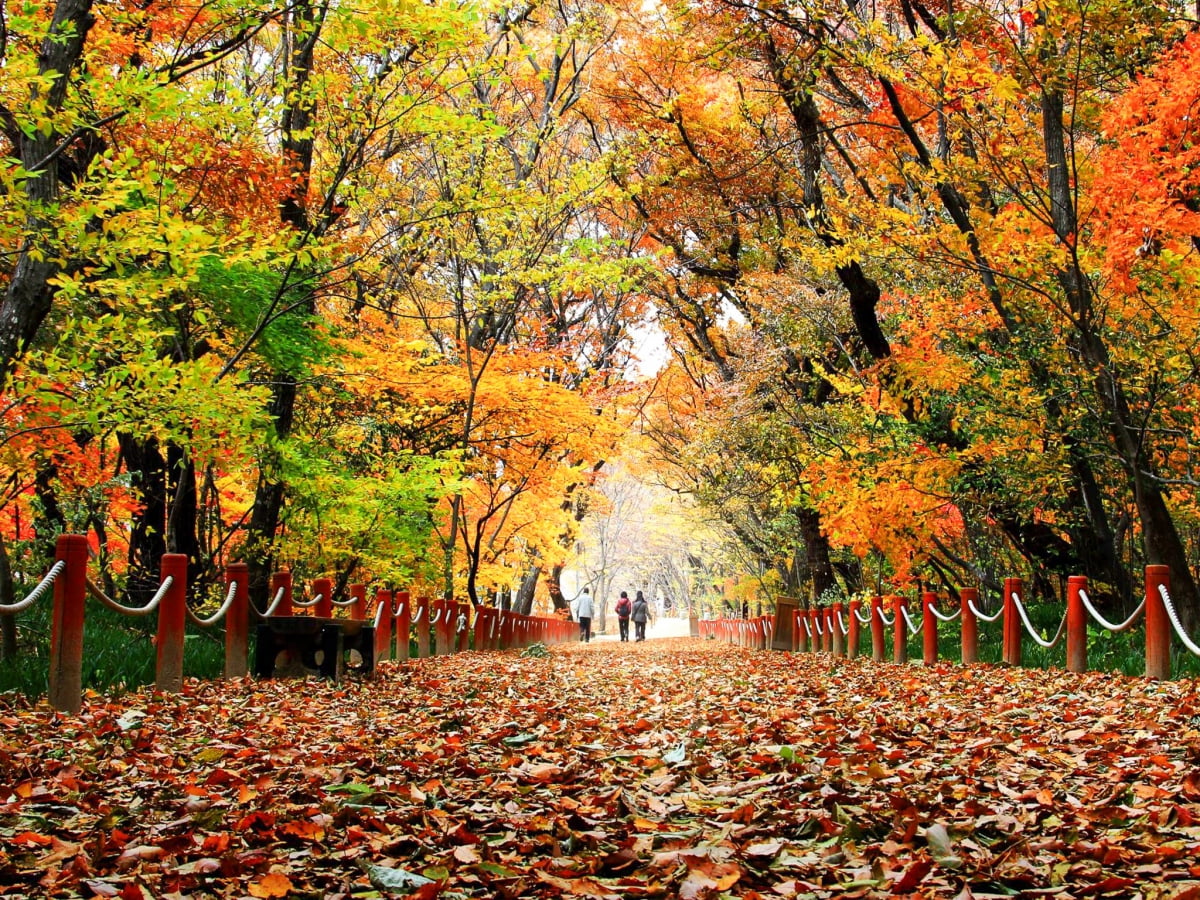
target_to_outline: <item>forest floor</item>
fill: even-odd
[[[384,666],[376,680],[335,684],[312,680],[190,682],[179,697],[139,691],[116,698],[88,697],[80,717],[53,714],[45,705],[0,698],[0,897],[240,898],[495,897],[503,898],[1086,897],[1200,898],[1200,697],[1194,680],[1160,683],[1118,676],[946,665],[928,668],[744,650],[693,639],[555,647],[547,657],[482,652]]]

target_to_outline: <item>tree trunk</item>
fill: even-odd
[[[547,575],[545,580],[554,610],[570,610],[570,605],[564,596],[561,587],[561,576],[565,567],[561,564],[556,564]]]
[[[837,588],[830,559],[830,549],[828,539],[821,530],[819,512],[805,508],[797,508],[795,512],[799,520],[802,539],[805,547],[806,561],[813,587],[813,600],[817,599],[827,592]]]
[[[39,129],[30,134],[19,132],[17,152],[25,169],[35,174],[23,183],[25,198],[31,208],[25,223],[25,234],[7,290],[0,304],[0,376],[10,374],[16,358],[26,344],[33,340],[50,310],[54,291],[49,281],[60,272],[60,252],[54,246],[53,226],[45,212],[58,202],[60,191],[56,156],[65,137],[56,131]],[[38,80],[30,82],[30,105],[43,105],[48,119],[62,109],[71,80],[70,74],[80,63],[85,42],[94,20],[91,0],[58,0],[50,27],[39,51]]]
[[[165,464],[157,441],[153,438],[143,441],[121,432],[117,437],[122,459],[130,477],[130,486],[141,502],[141,508],[133,518],[129,537],[128,556],[131,583],[142,584],[156,583],[162,556],[166,551],[167,494]]]
[[[17,641],[16,618],[15,614],[0,614],[0,660],[16,660],[18,651]],[[19,598],[15,597],[15,591],[7,545],[0,535],[0,605],[12,606]]]
[[[268,455],[263,464],[256,487],[254,500],[247,526],[248,534],[246,552],[249,571],[248,582],[252,601],[264,608],[270,589],[269,581],[275,562],[275,540],[278,532],[285,491],[285,486],[277,469],[277,462]],[[291,433],[296,397],[295,380],[281,375],[273,388],[271,411],[277,436],[282,439]]]
[[[529,615],[533,605],[533,601],[536,593],[536,587],[541,574],[541,566],[533,566],[524,576],[515,594],[512,598],[512,610],[523,615]]]
[[[309,96],[309,85],[313,71],[315,50],[321,31],[323,12],[307,0],[301,0],[292,7],[292,24],[287,36],[295,41],[288,63],[288,101],[281,115],[282,155],[292,175],[291,189],[280,203],[280,222],[300,236],[311,230],[308,202],[314,151],[313,124],[315,116],[315,103]],[[251,599],[264,607],[268,598],[270,576],[275,564],[276,542],[286,490],[276,461],[268,455],[261,470],[248,527],[249,535],[247,547]],[[271,410],[277,437],[285,439],[293,427],[298,388],[295,378],[287,373],[274,373]],[[316,307],[310,301],[310,312]]]
[[[168,446],[168,468],[171,502],[167,524],[166,544],[168,552],[187,555],[192,571],[198,571],[197,566],[202,562],[197,529],[199,510],[196,472],[194,462],[186,457],[177,445]]]
[[[1125,468],[1142,527],[1149,562],[1169,567],[1172,598],[1184,625],[1191,629],[1200,622],[1200,599],[1185,548],[1156,479],[1144,431],[1137,424],[1096,319],[1090,283],[1081,269],[1076,253],[1077,221],[1064,123],[1064,99],[1062,93],[1050,90],[1043,93],[1042,116],[1050,206],[1056,235],[1068,251],[1068,264],[1055,273],[1072,311],[1079,355],[1094,373],[1095,394],[1108,416],[1106,425],[1116,451]]]

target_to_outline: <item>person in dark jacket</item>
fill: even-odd
[[[632,604],[631,617],[635,627],[635,641],[645,641],[646,625],[649,619],[649,606],[641,590],[638,590]]]
[[[614,610],[618,618],[620,641],[625,642],[629,642],[629,625],[632,608],[632,604],[626,591],[621,591],[619,598],[616,603]]]

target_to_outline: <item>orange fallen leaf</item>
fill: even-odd
[[[286,875],[276,872],[271,872],[250,884],[248,890],[250,895],[257,898],[285,898],[294,889],[290,880]]]

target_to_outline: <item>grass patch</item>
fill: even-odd
[[[130,617],[93,603],[88,603],[85,620],[82,675],[82,688],[110,694],[154,684],[157,652],[153,638],[157,630],[157,615]],[[0,660],[0,693],[15,692],[32,698],[46,695],[48,688],[52,604],[45,599],[17,617],[18,652],[16,658]],[[189,623],[185,636],[184,677],[219,678],[224,670],[224,633],[218,629],[199,629]]]

